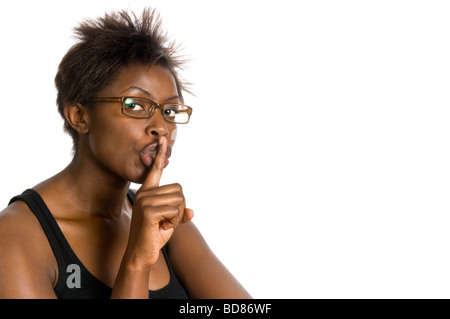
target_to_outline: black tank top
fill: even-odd
[[[110,298],[113,289],[99,280],[90,273],[77,257],[67,241],[57,223],[40,195],[32,189],[28,189],[21,194],[12,198],[9,204],[17,200],[21,200],[25,202],[36,217],[40,223],[47,237],[58,264],[58,269],[59,273],[57,285],[53,288],[58,298],[65,299],[105,299]],[[156,291],[149,290],[149,298],[154,299],[184,299],[189,297],[178,280],[174,272],[167,254],[167,249],[164,245],[162,251],[170,273],[170,281],[168,285]],[[132,205],[134,202],[134,193],[130,190],[127,195]]]

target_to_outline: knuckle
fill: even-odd
[[[140,196],[136,196],[134,203],[133,207],[134,206],[135,207],[139,207],[143,206],[145,197]]]
[[[184,194],[180,193],[178,193],[175,195],[178,202],[183,202],[185,201],[185,197]]]
[[[143,207],[143,212],[144,216],[148,218],[149,217],[150,217],[155,214],[155,207],[148,206],[144,206],[146,207]]]
[[[179,183],[176,183],[172,184],[172,185],[176,191],[181,192],[183,191],[182,187]]]
[[[150,208],[154,206],[153,203],[153,201],[151,197],[145,197],[140,200],[140,205],[147,208]]]
[[[150,192],[148,189],[140,189],[136,194],[134,204],[139,203],[146,199],[149,196]]]

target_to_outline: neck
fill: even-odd
[[[98,215],[109,218],[120,217],[122,212],[130,182],[124,180],[88,160],[83,160],[83,157],[75,155],[72,161],[64,170],[54,177],[57,188],[61,190],[60,194],[68,200],[64,201],[71,204],[69,208],[78,213],[83,213],[93,215]]]

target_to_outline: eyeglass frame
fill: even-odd
[[[186,105],[179,103],[158,103],[146,98],[137,97],[129,96],[122,97],[112,97],[96,98],[86,99],[87,102],[121,102],[121,110],[123,115],[134,118],[141,119],[147,119],[151,117],[156,109],[160,109],[162,112],[165,105],[179,105],[185,107],[189,117],[186,122],[176,122],[168,120],[163,116],[164,120],[171,123],[180,124],[186,124],[189,122],[193,109]],[[148,116],[144,117],[133,116],[124,112],[125,100],[129,98],[144,100],[150,102],[153,106],[150,111]]]

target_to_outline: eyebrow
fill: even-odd
[[[145,94],[151,98],[153,98],[152,94],[147,91],[146,90],[136,86],[130,86],[130,87],[121,92],[121,94],[131,89],[135,89],[140,91]]]
[[[135,89],[140,91],[152,99],[154,98],[152,94],[144,89],[141,88],[136,86],[130,86],[130,87],[121,92],[121,94],[131,89]],[[179,95],[175,95],[171,97],[166,99],[164,102],[167,102],[176,99],[181,100],[180,96]]]

